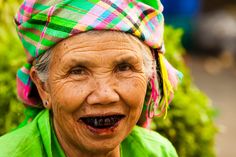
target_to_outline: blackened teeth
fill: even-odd
[[[89,117],[84,117],[80,118],[85,124],[91,126],[95,128],[109,128],[113,126],[119,121],[126,116],[122,115],[114,115],[112,116],[105,116]]]

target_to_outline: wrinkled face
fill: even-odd
[[[60,134],[62,138],[78,148],[85,151],[94,151],[112,150],[120,144],[130,132],[135,125],[139,118],[141,113],[147,86],[147,79],[144,68],[142,43],[131,36],[126,34],[104,32],[99,34],[84,33],[76,36],[71,37],[57,44],[53,51],[52,60],[50,64],[48,83],[48,91],[50,103],[52,104],[53,120],[56,132]]]

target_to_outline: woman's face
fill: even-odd
[[[96,34],[86,33],[71,37],[59,43],[52,51],[53,54],[49,69],[48,88],[47,92],[49,101],[52,107],[54,127],[58,136],[65,141],[74,147],[83,151],[95,152],[112,150],[118,146],[132,130],[139,118],[141,113],[147,86],[147,79],[145,72],[142,53],[144,45],[139,41],[134,39],[134,37],[116,32],[105,32]]]

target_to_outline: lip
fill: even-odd
[[[122,113],[118,113],[114,112],[115,113],[111,112],[110,113],[96,114],[87,114],[80,117],[79,118],[79,119],[83,117],[83,118],[92,117],[99,117],[112,116],[121,115],[125,116],[126,115]]]
[[[125,119],[126,116],[124,114],[116,113],[106,113],[104,114],[91,114],[80,117],[78,121],[80,123],[88,130],[92,133],[96,135],[102,136],[106,136],[114,134],[118,129],[118,126],[119,128],[121,122]],[[115,115],[120,115],[125,116],[117,122],[111,127],[107,128],[95,128],[84,123],[80,118],[94,117],[98,117],[113,116],[117,116]]]

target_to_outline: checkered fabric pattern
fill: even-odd
[[[143,3],[130,0],[57,0],[50,1],[42,0],[26,0],[22,5],[15,19],[19,35],[26,50],[29,61],[41,54],[51,47],[59,41],[72,35],[82,32],[92,30],[115,30],[130,33],[136,36],[142,40],[148,45],[153,48],[159,48],[162,43],[163,29],[163,23],[162,6],[160,2],[157,10]]]

